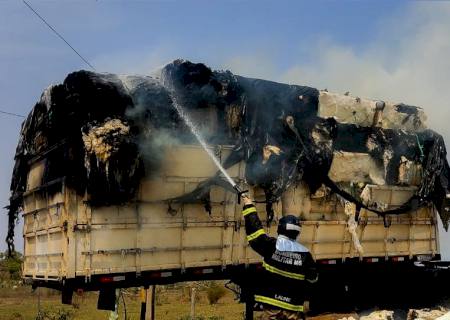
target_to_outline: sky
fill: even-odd
[[[42,16],[84,57],[100,72],[145,74],[179,57],[196,62],[202,62],[215,69],[227,69],[237,74],[296,84],[310,85],[319,88],[342,93],[348,91],[357,96],[407,103],[423,107],[429,118],[430,127],[442,134],[448,145],[450,137],[450,1],[263,1],[217,1],[213,0],[197,1],[139,1],[65,0],[43,1],[29,0],[30,5]],[[0,0],[0,110],[25,115],[29,112],[47,86],[61,82],[69,72],[90,68],[19,0]],[[14,155],[22,119],[0,114],[0,250],[6,250],[6,211],[2,208],[8,204],[9,187]],[[448,236],[440,241],[450,258],[450,240]],[[17,248],[22,248],[21,225],[17,225]]]

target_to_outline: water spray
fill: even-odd
[[[174,108],[175,108],[179,115],[187,125],[202,147],[213,161],[213,162],[226,179],[235,190],[238,196],[238,204],[242,196],[248,192],[248,190],[242,190],[238,184],[231,178],[227,172],[223,167],[220,162],[209,147],[206,142],[200,134],[196,125],[192,121],[182,107],[177,101],[175,95],[171,92],[170,96],[172,100]]]

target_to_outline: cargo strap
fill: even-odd
[[[264,229],[260,229],[255,232],[247,236],[247,240],[250,241],[254,240],[265,233]]]
[[[302,312],[305,310],[304,309],[303,305],[295,305],[291,304],[268,297],[257,295],[255,295],[255,301],[258,302],[267,304],[278,307],[284,309],[298,312]]]
[[[299,274],[286,271],[279,269],[270,265],[265,262],[263,262],[263,267],[264,267],[266,271],[280,275],[284,277],[285,277],[298,280],[305,280],[305,276],[303,274]]]
[[[251,207],[249,208],[248,208],[242,211],[243,216],[245,216],[251,213],[256,212],[257,212],[255,207]]]

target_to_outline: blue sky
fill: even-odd
[[[429,115],[430,125],[449,141],[450,97],[450,2],[372,1],[130,1],[43,1],[29,0],[31,5],[101,72],[132,73],[146,74],[159,66],[176,58],[184,58],[204,63],[218,69],[229,69],[235,73],[292,83],[306,84],[339,92],[351,91],[355,95],[405,102],[423,106]],[[47,86],[62,81],[69,71],[89,68],[19,0],[0,0],[0,110],[23,114],[27,114]],[[10,177],[13,165],[13,158],[21,123],[21,119],[0,115],[0,206],[7,204]],[[0,250],[5,250],[6,210],[0,211]]]

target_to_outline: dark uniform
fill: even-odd
[[[300,319],[304,318],[304,306],[306,290],[306,285],[305,280],[312,282],[317,281],[317,275],[312,257],[308,250],[293,240],[280,234],[278,238],[270,237],[266,234],[258,217],[256,209],[253,205],[245,205],[243,209],[243,215],[245,219],[245,227],[249,243],[252,248],[264,258],[263,263],[264,273],[263,280],[256,284],[255,293],[255,301],[263,306],[265,312],[262,319]],[[283,242],[292,246],[288,249],[282,247]]]

